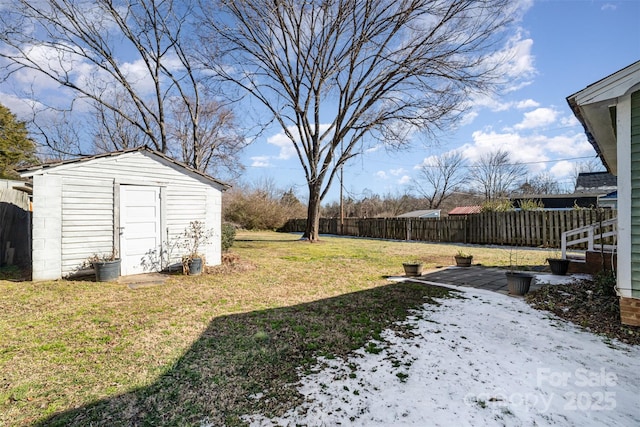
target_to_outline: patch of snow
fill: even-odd
[[[252,426],[338,425],[361,426],[415,425],[424,426],[580,425],[585,426],[616,425],[623,426],[640,425],[639,396],[640,348],[606,340],[599,336],[584,331],[548,313],[533,309],[521,299],[479,289],[449,286],[463,292],[465,299],[440,299],[441,306],[426,305],[403,322],[412,326],[415,337],[403,338],[388,330],[383,335],[388,344],[379,354],[370,354],[361,349],[347,361],[321,359],[316,372],[302,378],[299,390],[306,398],[305,403],[276,419],[268,419],[258,413],[243,417]]]
[[[562,275],[554,275],[550,273],[535,273],[535,283],[539,284],[562,285],[570,283],[574,281],[587,280],[591,279],[593,277],[588,274],[575,274],[560,276]]]

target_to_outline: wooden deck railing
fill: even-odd
[[[602,221],[562,233],[561,246],[562,258],[566,258],[567,249],[572,246],[580,248],[584,248],[586,242],[586,251],[592,251],[596,249],[611,252],[615,250],[616,246],[615,242],[617,237],[617,218],[613,218],[608,220]]]

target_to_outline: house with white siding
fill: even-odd
[[[147,147],[136,148],[29,167],[20,171],[22,178],[29,178],[33,187],[32,204],[32,280],[51,280],[71,276],[80,270],[90,256],[109,254],[114,251],[121,260],[121,275],[130,275],[162,270],[171,264],[179,263],[182,255],[179,243],[184,231],[192,221],[201,221],[214,236],[202,251],[208,265],[216,265],[221,263],[221,195],[229,186],[222,182]]]
[[[618,232],[617,257],[617,291],[620,298],[621,321],[626,324],[640,326],[640,60],[590,85],[567,98],[569,105],[584,128],[588,139],[595,149],[608,171],[617,177],[617,207],[618,211],[617,228]]]

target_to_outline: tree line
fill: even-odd
[[[342,201],[336,200],[322,204],[321,216],[325,218],[358,218],[391,217],[418,210],[439,209],[442,217],[457,206],[480,206],[481,211],[507,211],[515,209],[509,198],[510,196],[532,196],[527,200],[521,201],[520,208],[536,210],[541,207],[535,196],[568,193],[573,192],[578,175],[583,172],[594,172],[602,167],[597,161],[581,162],[575,165],[573,173],[573,185],[569,188],[564,188],[548,174],[526,175],[522,164],[512,162],[506,154],[499,150],[486,155],[468,166],[460,155],[447,153],[439,157],[434,157],[425,163],[405,193],[377,194],[367,191],[360,195],[347,195]],[[223,219],[245,229],[262,229],[275,230],[283,226],[287,220],[294,218],[306,218],[307,205],[292,188],[286,189],[279,188],[272,180],[266,179],[252,184],[242,183],[223,194]]]

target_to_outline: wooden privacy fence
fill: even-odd
[[[28,195],[21,191],[0,188],[0,265],[12,264],[21,265],[30,265],[30,223],[29,200]]]
[[[526,211],[492,212],[463,216],[455,216],[440,218],[345,218],[341,228],[339,218],[321,218],[319,233],[328,234],[389,239],[440,242],[507,245],[512,246],[549,247],[560,248],[561,238],[563,232],[617,217],[617,212],[613,210],[577,209],[562,211]],[[280,231],[291,232],[304,232],[307,219],[290,219]]]

